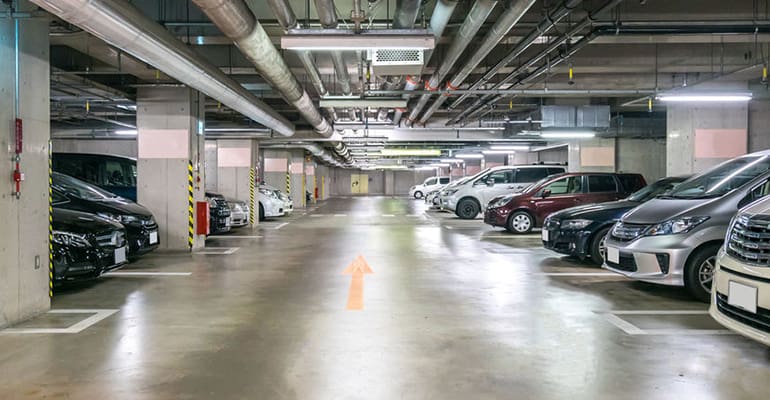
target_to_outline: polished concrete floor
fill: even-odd
[[[723,330],[704,313],[707,306],[690,300],[681,290],[636,283],[541,249],[538,235],[513,236],[477,221],[459,221],[453,215],[426,210],[424,203],[404,198],[367,197],[329,200],[302,214],[263,223],[257,230],[243,230],[207,242],[210,254],[153,254],[98,282],[58,292],[53,301],[54,312],[0,333],[0,399],[601,399],[770,399],[770,353],[766,348]],[[94,314],[104,318],[76,333],[26,333],[39,329],[66,328]],[[345,275],[344,270],[361,254],[374,273]],[[362,310],[348,310],[348,297],[360,296]]]

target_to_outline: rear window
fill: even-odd
[[[588,190],[590,193],[603,192],[617,192],[617,185],[615,180],[612,176],[606,175],[588,175]]]
[[[545,177],[549,175],[549,168],[519,168],[516,172],[515,182],[520,183],[527,183],[536,182]]]
[[[626,174],[622,175],[618,175],[618,179],[620,180],[624,192],[633,192],[645,186],[645,183],[643,179],[640,175]]]
[[[548,169],[547,167],[548,173],[548,175],[552,175],[566,172],[564,167],[549,167]]]
[[[450,178],[448,177],[441,177],[439,180],[440,184],[448,184],[450,180]]]

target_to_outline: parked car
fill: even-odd
[[[248,204],[244,201],[233,199],[228,198],[227,201],[230,210],[231,216],[231,227],[234,228],[242,227],[248,225],[249,221],[250,208]]]
[[[424,197],[424,195],[431,191],[449,183],[451,177],[443,176],[441,177],[430,177],[426,179],[422,184],[413,186],[410,188],[409,193],[410,197],[414,197],[416,199],[420,199]]]
[[[770,202],[770,197],[766,197],[743,208],[731,221],[724,247],[720,249],[715,265],[716,269],[713,281],[710,314],[720,324],[749,338],[770,346],[770,267]]]
[[[263,183],[259,185],[259,188],[263,188],[273,192],[283,203],[282,210],[282,215],[290,215],[293,211],[293,201],[290,195],[272,186]],[[268,216],[269,217],[281,216],[276,214]]]
[[[428,204],[430,208],[438,208],[440,205],[439,194],[441,190],[445,187],[445,185],[429,192],[425,194],[425,200],[426,204]]]
[[[99,154],[61,153],[57,152],[52,154],[52,164],[53,170],[97,186],[109,192],[137,202],[137,159],[113,155]]]
[[[542,226],[545,219],[549,214],[577,205],[597,203],[621,199],[626,197],[631,193],[646,185],[644,178],[639,174],[593,173],[566,173],[549,176],[533,184],[519,193],[498,197],[492,200],[487,207],[484,217],[484,222],[490,225],[504,227],[510,232],[522,234],[530,232],[533,228]]]
[[[280,191],[267,185],[260,185],[258,192],[259,214],[259,220],[261,221],[267,218],[279,217],[284,215],[285,211],[286,200],[282,200]]]
[[[625,215],[614,225],[606,239],[607,252],[604,268],[638,280],[666,285],[683,286],[696,298],[703,301],[708,301],[718,251],[724,241],[729,222],[738,209],[770,193],[770,150],[743,156],[725,162],[680,184],[667,194],[646,202]]]
[[[114,220],[87,213],[60,208],[58,206],[67,202],[67,198],[55,191],[53,197],[52,226],[53,230],[51,244],[51,248],[53,267],[53,281],[56,286],[62,283],[94,279],[98,277],[104,272],[118,268],[127,262],[127,246],[125,230],[123,226]]]
[[[205,192],[205,197],[209,204],[209,234],[216,234],[229,232],[231,228],[231,214],[230,209],[224,196],[220,194],[209,192]]]
[[[128,244],[128,256],[133,258],[154,250],[159,246],[158,226],[151,212],[144,207],[130,200],[118,196],[93,185],[60,173],[53,172],[51,187],[54,196],[62,196],[56,207],[95,214],[119,222],[125,227]]]
[[[477,217],[479,213],[484,211],[488,203],[493,199],[497,197],[521,191],[528,186],[550,175],[566,172],[565,166],[528,165],[526,166],[503,166],[491,168],[483,171],[464,183],[446,190],[446,195],[442,200],[442,209],[447,209],[453,212],[462,219],[472,219]]]
[[[610,228],[627,212],[647,201],[672,189],[675,185],[684,181],[687,177],[667,177],[659,180],[635,192],[625,199],[618,201],[585,205],[568,208],[550,215],[544,221],[542,231],[542,239],[545,248],[567,255],[575,256],[582,260],[589,259],[600,266],[604,261],[604,240]]]
[[[449,211],[444,208],[444,204],[446,204],[451,191],[453,188],[464,184],[470,180],[473,179],[483,172],[488,171],[486,170],[472,176],[468,176],[451,182],[440,189],[436,197],[436,200],[438,204],[438,208],[443,211]]]

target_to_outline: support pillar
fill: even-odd
[[[290,160],[289,169],[290,192],[293,199],[295,208],[306,208],[306,201],[305,192],[307,188],[307,183],[305,179],[305,153],[304,149],[293,149],[289,151]]]
[[[137,94],[138,168],[137,198],[139,203],[150,209],[159,225],[160,248],[174,250],[195,250],[205,246],[205,236],[193,234],[198,223],[195,216],[195,203],[205,200],[205,175],[204,171],[205,153],[205,144],[203,132],[205,95],[185,87],[140,87]]]
[[[0,150],[3,159],[0,163],[0,265],[0,328],[34,316],[49,309],[49,192],[48,188],[50,124],[49,28],[49,18],[26,18],[14,19],[0,16],[0,109]],[[17,198],[15,185],[11,178],[16,165],[15,121],[18,117],[22,121],[23,133],[22,150],[18,157],[19,169],[24,175]],[[21,12],[33,11],[38,8],[25,1],[18,1],[16,11]],[[7,5],[0,5],[0,12],[8,11]]]
[[[570,172],[616,172],[616,139],[612,138],[595,138],[597,139],[574,140],[569,143],[568,156],[568,168]]]

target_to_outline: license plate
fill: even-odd
[[[225,226],[230,226],[231,224],[231,220],[229,217],[225,219]]]
[[[158,242],[158,233],[157,231],[153,231],[149,233],[149,243],[150,245],[157,244]]]
[[[620,254],[619,249],[611,247],[607,247],[606,251],[607,253],[607,261],[617,264],[619,264],[620,258]]]
[[[127,261],[126,252],[126,247],[119,247],[121,248],[116,248],[114,252],[115,260],[115,264],[118,264],[123,263]]]
[[[546,242],[550,241],[549,240],[549,231],[545,229],[543,229],[542,232],[542,240]]]
[[[752,313],[756,314],[757,310],[757,288],[739,283],[734,281],[729,281],[728,288],[728,304]]]

